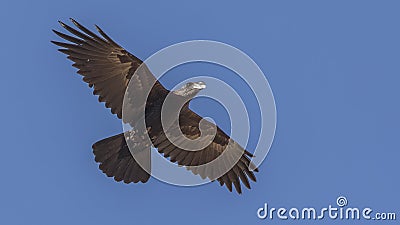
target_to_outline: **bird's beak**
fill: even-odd
[[[195,84],[194,82],[193,88],[201,90],[205,88],[206,88],[206,84],[203,82],[196,82]]]

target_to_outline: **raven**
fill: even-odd
[[[132,131],[137,134],[132,136],[139,145],[133,148],[150,150],[153,145],[165,157],[181,166],[185,166],[195,174],[199,174],[203,179],[207,177],[213,181],[218,180],[221,186],[225,184],[228,190],[232,192],[232,183],[238,193],[242,193],[241,183],[250,189],[249,177],[254,183],[256,179],[254,172],[259,172],[249,160],[253,155],[231,139],[227,134],[214,124],[205,120],[189,108],[189,102],[198,92],[206,87],[205,82],[188,82],[181,89],[174,91],[169,91],[147,70],[142,73],[137,73],[138,67],[145,65],[140,59],[127,51],[115,42],[95,24],[95,27],[101,36],[97,35],[74,20],[70,19],[77,29],[59,21],[60,25],[72,35],[53,30],[54,33],[69,42],[50,41],[56,45],[62,47],[59,51],[67,55],[67,58],[73,61],[73,66],[78,69],[77,73],[83,76],[83,80],[93,89],[93,94],[98,96],[99,102],[105,102],[105,106],[120,119],[124,119],[122,113],[125,93],[128,87],[129,81],[133,82],[135,91],[141,91],[145,85],[152,84],[147,98],[144,105],[145,111],[145,128]],[[137,162],[137,158],[132,156],[124,133],[119,134],[96,142],[92,147],[96,162],[100,162],[99,167],[107,176],[112,177],[117,181],[123,181],[127,183],[148,182],[151,172],[142,165]],[[206,131],[216,129],[212,140],[207,146],[197,151],[188,151],[178,146],[168,138],[168,132],[161,126],[161,110],[164,100],[171,94],[179,102],[185,102],[179,113],[179,128],[186,138],[193,140],[201,136],[200,123]],[[216,172],[212,169],[199,170],[193,167],[206,164],[216,159],[226,150],[228,145],[233,146],[233,154],[238,154],[238,160],[219,177],[212,177]],[[151,141],[150,145],[137,140],[147,134]],[[256,169],[250,171],[251,166]]]

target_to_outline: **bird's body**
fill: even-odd
[[[203,178],[208,178],[219,181],[221,185],[225,184],[231,192],[233,183],[237,192],[241,193],[240,182],[250,189],[249,179],[256,181],[254,174],[249,168],[251,154],[234,141],[219,128],[212,123],[205,120],[189,108],[189,102],[206,85],[202,82],[189,82],[179,90],[169,91],[155,78],[141,60],[128,52],[117,44],[98,27],[96,27],[102,37],[95,34],[75,21],[71,19],[74,24],[80,31],[60,22],[62,26],[76,37],[54,31],[57,35],[72,43],[54,42],[53,43],[64,48],[59,50],[68,55],[68,58],[74,62],[73,66],[79,69],[78,73],[82,75],[84,81],[94,88],[93,94],[99,95],[99,102],[105,102],[107,107],[122,120],[132,126],[131,131],[110,137],[97,142],[92,146],[96,161],[100,163],[99,168],[105,173],[117,181],[132,182],[146,182],[150,177],[150,167],[149,154],[152,146],[171,161],[184,166],[195,174],[199,174]],[[238,160],[223,174],[214,177],[215,172],[211,167],[204,169],[195,168],[219,158],[228,146],[233,146],[231,154],[236,155]],[[194,140],[204,135],[210,134],[215,131],[210,143],[197,151],[189,151],[175,144],[168,136],[177,137],[175,141],[185,145],[184,138]],[[170,113],[166,113],[168,119],[161,113],[167,99],[171,99],[172,108],[183,106],[176,119]],[[164,121],[179,122],[179,128],[185,137],[174,136],[176,132],[171,128],[162,126]],[[126,97],[130,87],[137,95]],[[146,159],[144,164],[136,162],[140,158]],[[137,123],[144,117],[144,125]],[[136,153],[139,158],[131,156]],[[141,94],[148,92],[148,96]],[[128,104],[129,108],[123,110]],[[128,145],[127,141],[134,143]],[[131,100],[135,104],[129,104]]]

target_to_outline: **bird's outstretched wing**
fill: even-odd
[[[153,137],[153,145],[158,148],[158,151],[171,161],[181,165],[185,166],[195,174],[200,175],[203,179],[207,177],[212,180],[218,180],[221,186],[225,184],[229,191],[232,191],[232,183],[237,192],[241,194],[241,182],[250,190],[250,184],[249,179],[255,182],[256,178],[253,172],[258,172],[258,169],[251,163],[250,158],[254,156],[234,141],[218,127],[210,122],[203,120],[201,125],[205,132],[212,129],[217,129],[211,143],[206,147],[197,151],[188,151],[177,147],[171,143],[171,138],[175,138],[173,133],[168,136],[163,133],[157,137]],[[200,122],[203,118],[187,107],[182,109],[179,121],[179,126],[183,134],[188,138],[193,140],[201,136],[201,132],[199,126]],[[208,164],[224,153],[228,154],[219,162],[225,165],[216,165],[212,166]],[[185,143],[179,139],[183,136],[176,135],[177,138],[172,140],[175,143]],[[222,171],[228,171],[221,176],[215,176]],[[225,152],[229,147],[229,151]],[[250,170],[251,166],[254,170]],[[205,165],[201,167],[198,166]]]
[[[78,73],[82,75],[84,81],[94,88],[93,94],[99,95],[99,102],[105,102],[107,108],[111,108],[111,112],[121,119],[124,97],[128,84],[132,80],[133,89],[138,92],[151,89],[148,98],[156,99],[169,93],[146,67],[141,73],[134,73],[143,62],[117,44],[97,26],[96,27],[101,37],[92,32],[71,18],[72,22],[79,30],[73,28],[61,22],[61,26],[75,36],[72,36],[53,30],[59,36],[70,43],[54,41],[51,42],[63,48],[58,50],[68,55],[68,58],[74,62],[73,66],[79,69]],[[162,153],[172,161],[185,166],[194,173],[204,178],[208,177],[219,181],[220,185],[225,185],[232,192],[232,183],[239,194],[241,191],[241,183],[250,188],[249,178],[256,182],[255,174],[248,168],[251,164],[249,157],[253,155],[244,149],[221,130],[217,127],[217,132],[212,142],[202,150],[196,151],[188,151],[177,148],[170,142],[162,132],[152,136],[154,146]],[[200,169],[195,166],[203,165],[212,161],[224,153],[228,145],[232,147],[232,158],[238,157],[238,161],[226,173],[215,179],[213,175],[217,171],[210,171],[207,167]],[[201,135],[199,125],[202,117],[185,107],[180,120],[180,128],[185,136],[191,139],[196,139]],[[119,180],[123,179],[127,182],[147,181],[148,175],[144,174],[139,177],[130,176],[130,173],[124,173],[124,177],[102,168]],[[107,160],[102,158],[102,153],[95,150],[104,143],[100,141],[101,143],[95,144],[93,149],[99,154],[99,160]],[[216,126],[206,121],[205,129],[212,129]],[[124,155],[128,151],[120,152],[114,155]],[[119,168],[118,173],[123,171]]]
[[[105,102],[106,108],[111,108],[111,112],[117,115],[121,120],[122,116],[123,99],[130,80],[133,80],[132,88],[138,91],[149,88],[151,89],[150,95],[157,96],[157,92],[168,92],[147,69],[142,73],[134,73],[142,63],[142,61],[127,51],[116,43],[97,26],[97,30],[101,35],[101,37],[86,28],[71,18],[72,22],[79,30],[73,28],[60,21],[61,26],[76,37],[72,36],[53,30],[56,34],[70,43],[54,41],[51,42],[63,48],[58,50],[68,55],[67,58],[74,62],[73,66],[79,69],[77,73],[83,76],[83,80],[89,84],[89,86],[94,88],[93,94],[99,95],[99,102]],[[149,85],[152,87],[145,87]]]

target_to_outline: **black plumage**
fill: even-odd
[[[203,178],[207,177],[213,180],[218,180],[221,186],[225,184],[228,189],[232,192],[232,183],[238,193],[242,192],[240,182],[250,189],[249,179],[256,182],[254,172],[249,170],[251,154],[234,141],[219,128],[210,122],[203,120],[202,124],[206,131],[216,129],[216,134],[209,145],[198,151],[186,151],[175,146],[167,137],[166,132],[161,125],[161,108],[167,95],[171,93],[177,102],[190,100],[206,85],[202,82],[190,82],[180,89],[172,92],[166,89],[151,73],[145,66],[141,73],[136,72],[143,62],[120,46],[109,37],[97,25],[96,27],[101,36],[94,33],[71,18],[72,23],[79,29],[73,28],[61,22],[61,26],[74,36],[69,35],[53,30],[59,36],[70,43],[54,41],[51,42],[63,48],[58,50],[67,55],[67,58],[74,62],[73,66],[78,69],[77,73],[83,76],[83,80],[94,89],[93,94],[98,96],[99,102],[105,102],[106,107],[111,109],[112,114],[116,114],[118,118],[122,119],[124,97],[129,81],[132,88],[138,93],[142,90],[150,90],[148,97],[143,103],[145,122],[145,128],[135,127],[132,138],[136,140],[135,151],[147,158],[152,145],[172,162],[185,166],[195,174],[199,174]],[[92,147],[96,162],[100,163],[99,167],[104,173],[118,181],[123,181],[127,183],[148,182],[149,176],[150,160],[145,171],[132,156],[123,133],[96,142]],[[179,115],[179,124],[181,132],[188,138],[193,140],[201,136],[199,124],[203,118],[188,108],[190,103],[185,103]],[[237,157],[238,161],[222,176],[214,177],[224,167],[198,167],[214,160],[225,151],[228,144],[233,147],[223,164],[229,164],[229,159]],[[151,143],[139,140],[145,135],[149,135]],[[125,118],[130,124],[135,118]],[[136,119],[142,115],[133,114]],[[141,111],[133,107],[131,111]],[[176,142],[180,141],[178,136]]]

